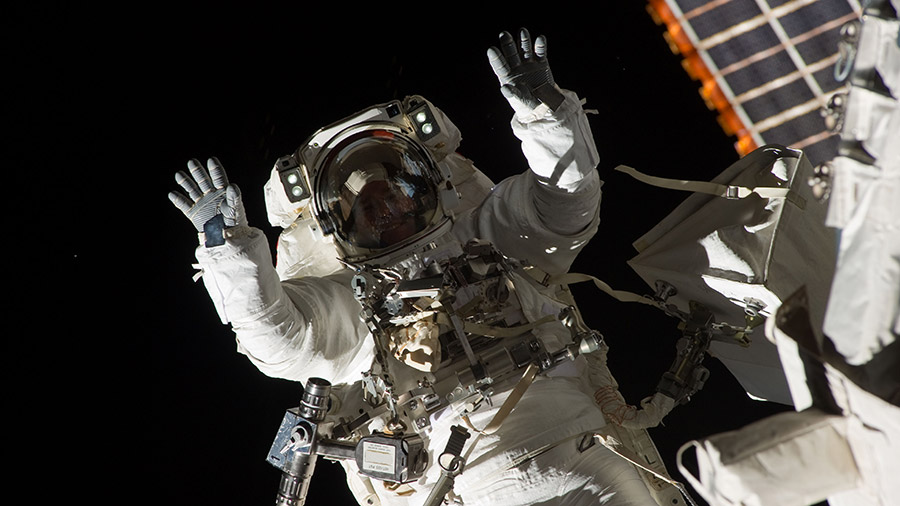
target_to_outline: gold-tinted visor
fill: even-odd
[[[398,244],[427,228],[435,214],[438,204],[430,158],[413,142],[400,134],[386,130],[375,129],[358,132],[341,141],[328,156],[321,169],[317,191],[318,202],[330,215],[335,226],[335,233],[349,246],[371,250],[385,248]]]

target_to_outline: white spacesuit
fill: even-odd
[[[176,177],[191,197],[169,196],[194,222],[203,243],[196,252],[205,285],[223,322],[232,324],[240,350],[266,375],[305,382],[312,377],[328,379],[334,386],[327,426],[337,427],[366,410],[365,422],[352,426],[359,434],[416,432],[424,439],[429,461],[420,478],[404,484],[381,482],[361,474],[359,462],[344,460],[349,486],[361,504],[422,504],[442,474],[436,461],[456,425],[479,433],[466,444],[465,467],[447,498],[467,504],[656,504],[636,468],[598,443],[586,449],[591,434],[606,425],[604,411],[623,413],[619,402],[606,411],[594,402],[598,372],[589,375],[587,358],[570,352],[577,326],[563,318],[571,306],[564,287],[540,282],[567,271],[577,254],[598,229],[601,180],[595,169],[598,156],[580,98],[555,86],[546,63],[543,37],[534,42],[523,29],[520,42],[501,34],[502,50],[489,50],[493,67],[516,114],[511,123],[531,169],[495,185],[456,151],[460,133],[441,111],[419,96],[376,106],[319,131],[292,155],[279,160],[265,189],[271,223],[284,227],[278,246],[278,266],[274,268],[264,232],[246,225],[238,189],[228,183],[217,159],[210,159],[208,176],[196,160],[189,163],[195,183],[185,175]],[[512,350],[527,338],[544,367],[520,367],[500,373],[490,364],[492,349]],[[436,277],[459,279],[450,298],[444,286],[403,285]],[[658,395],[650,408],[668,412],[673,400]],[[213,198],[217,203],[213,213],[200,210]],[[615,388],[610,377],[598,383]],[[477,349],[476,334],[487,344]],[[431,386],[430,396],[416,393]]]

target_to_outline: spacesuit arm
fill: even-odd
[[[360,313],[360,308],[344,280],[335,277],[309,278],[281,282],[273,266],[268,243],[263,231],[244,226],[228,229],[225,244],[213,248],[199,247],[196,252],[204,283],[223,323],[231,323],[236,336],[239,352],[245,354],[264,374],[274,377],[302,381],[312,376],[326,378],[335,383],[357,380],[361,372],[367,369],[372,356],[370,340],[365,339],[367,333],[358,318],[346,317]]]
[[[565,100],[554,112],[550,112],[537,119],[525,122],[515,117],[512,121],[513,132],[519,139],[530,170],[502,181],[493,190],[479,211],[478,223],[480,236],[497,244],[502,251],[514,251],[523,259],[551,274],[565,273],[582,248],[597,230],[602,183],[596,170],[598,155],[581,102],[573,92],[562,90]]]
[[[595,169],[599,161],[599,156],[581,100],[573,91],[561,90],[564,100],[561,106],[556,110],[529,121],[522,121],[515,115],[511,122],[513,133],[521,142],[522,150],[535,177],[546,187],[563,190],[569,193],[592,191],[592,186],[600,182]]]
[[[600,180],[595,170],[599,157],[582,104],[575,93],[561,89],[556,83],[549,65],[547,39],[542,34],[533,40],[528,30],[523,27],[518,34],[518,39],[508,32],[500,32],[499,47],[489,47],[487,54],[492,68],[499,81],[502,94],[507,100],[514,112],[512,123],[513,132],[522,142],[522,149],[531,169],[533,190],[533,202],[537,216],[550,231],[565,235],[573,235],[587,228],[593,220],[599,200]]]
[[[590,224],[599,204],[602,183],[596,170],[599,158],[588,121],[580,100],[574,92],[562,90],[565,100],[555,112],[529,122],[522,122],[515,116],[512,121],[513,134],[521,141],[521,146],[533,176],[534,204],[543,224],[553,231],[568,235],[581,231]]]

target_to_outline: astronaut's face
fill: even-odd
[[[406,194],[401,187],[392,184],[384,179],[366,184],[354,202],[350,218],[359,245],[369,247],[386,247],[397,243],[415,234],[421,228],[417,225],[416,214],[417,207],[415,200]]]

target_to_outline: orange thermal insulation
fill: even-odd
[[[742,156],[752,151],[758,147],[744,124],[719,86],[713,75],[696,50],[681,24],[668,6],[665,0],[648,0],[647,10],[656,23],[665,26],[666,31],[663,35],[673,52],[682,56],[682,65],[689,77],[701,83],[700,93],[706,104],[711,110],[715,109],[719,113],[718,121],[726,135],[736,136],[735,149]]]

